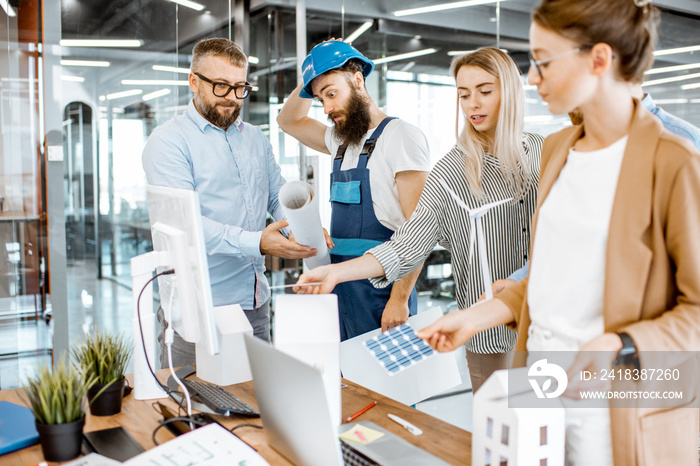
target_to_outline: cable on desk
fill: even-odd
[[[176,399],[172,394],[173,392],[158,379],[152,367],[146,350],[140,311],[140,304],[142,295],[146,288],[157,278],[164,275],[170,275],[175,273],[174,269],[169,269],[157,274],[147,281],[139,293],[137,300],[137,313],[140,335],[145,358],[148,368],[158,385],[165,391],[169,398],[175,402],[180,408],[182,407],[181,402]]]
[[[167,353],[168,367],[172,377],[180,389],[184,396],[184,400],[186,403],[186,414],[188,417],[192,417],[192,402],[190,393],[188,389],[178,376],[173,366],[172,347],[173,344],[175,331],[171,323],[172,313],[172,304],[175,293],[171,293],[168,308],[164,310],[164,315],[166,316],[165,323],[164,342],[167,349]],[[194,425],[190,424],[190,428],[194,430]],[[176,287],[177,280],[172,284]],[[181,407],[178,410],[178,415],[180,415]],[[178,278],[176,275],[175,280]]]
[[[260,429],[264,429],[262,428],[264,427],[253,424],[247,423],[243,423],[245,424],[240,424],[229,429],[229,430],[232,434],[234,431],[235,430],[242,427],[250,427]]]
[[[159,401],[154,401],[151,405],[152,409],[157,413],[162,416],[165,417],[164,413],[161,410]],[[186,416],[181,413],[182,410],[182,406],[178,404],[178,410],[177,417],[181,417]]]
[[[247,445],[252,449],[258,453],[258,449],[256,448],[247,441],[233,431],[241,427],[252,427],[258,429],[263,429],[263,427],[254,424],[246,423],[245,423],[235,426],[228,430],[241,441]]]
[[[123,397],[125,397],[130,394],[133,390],[133,388],[127,378],[124,378],[124,379],[126,383],[126,387],[124,387]]]
[[[155,428],[152,434],[152,440],[154,445],[158,446],[159,444],[156,439],[156,434],[160,429],[168,424],[176,422],[183,422],[193,424],[199,427],[207,425],[207,421],[198,420],[185,416],[176,417],[165,420],[160,420],[160,425]]]

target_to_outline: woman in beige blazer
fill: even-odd
[[[674,359],[687,358],[682,370],[700,372],[694,352],[700,351],[700,156],[689,142],[670,133],[627,92],[628,83],[639,79],[652,62],[656,13],[647,0],[542,0],[534,12],[530,35],[532,56],[528,79],[535,86],[552,113],[561,114],[577,109],[584,114],[584,124],[566,129],[547,138],[543,146],[538,208],[533,220],[532,258],[529,277],[484,304],[448,314],[418,334],[440,351],[452,351],[476,333],[499,324],[510,324],[518,328],[517,350],[578,349],[576,360],[569,369],[570,382],[566,394],[575,397],[579,389],[602,387],[599,382],[572,381],[574,373],[611,367],[618,352],[636,353],[640,369],[649,368],[651,351],[674,351]],[[567,410],[567,464],[664,465],[696,465],[698,460],[698,386],[683,391],[684,399],[671,408],[641,402],[632,407],[606,409],[606,423],[595,417],[571,429]],[[588,424],[594,425],[592,435],[577,436]],[[569,256],[586,258],[571,264]]]

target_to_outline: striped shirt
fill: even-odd
[[[539,178],[540,156],[543,139],[540,135],[525,133],[523,142],[526,159],[532,174],[532,181],[521,201],[505,180],[496,157],[490,154],[484,156],[481,182],[485,196],[485,202],[477,198],[469,191],[465,176],[465,154],[456,146],[437,163],[429,175],[417,206],[410,219],[396,231],[391,240],[368,251],[382,264],[386,276],[370,279],[375,287],[383,287],[406,276],[425,260],[437,243],[452,253],[451,264],[456,287],[456,302],[463,309],[473,305],[484,291],[478,248],[475,244],[472,258],[469,262],[470,219],[467,211],[461,208],[440,183],[441,178],[470,209],[495,201],[510,198],[515,200],[494,208],[481,218],[492,280],[505,279],[527,261],[531,234],[531,218],[535,210]],[[498,353],[510,351],[515,345],[516,333],[502,326],[476,334],[467,344],[467,350],[478,353]]]

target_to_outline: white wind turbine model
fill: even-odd
[[[468,212],[470,219],[469,258],[470,263],[473,256],[474,236],[474,229],[478,235],[476,237],[479,250],[483,282],[487,300],[493,298],[492,281],[488,260],[486,253],[486,244],[483,231],[481,219],[488,211],[495,207],[513,200],[510,198],[490,203],[474,209],[470,209],[448,185],[443,179],[438,178],[438,180],[448,193],[456,202],[459,206]]]

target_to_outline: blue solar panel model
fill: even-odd
[[[389,375],[394,375],[423,360],[435,354],[432,348],[423,340],[416,336],[411,325],[406,323],[365,341],[364,344],[380,363],[389,373]]]

